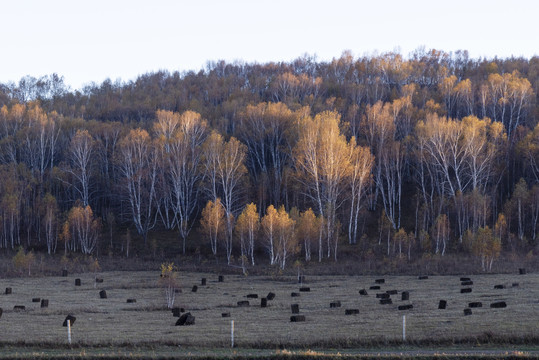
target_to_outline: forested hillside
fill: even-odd
[[[56,74],[40,78],[26,77],[16,83],[0,84],[0,248],[32,247],[49,253],[105,251],[127,256],[132,242],[147,250],[153,232],[169,234],[179,252],[214,254],[247,267],[263,261],[283,268],[299,257],[305,261],[338,260],[341,244],[353,244],[359,256],[419,258],[427,254],[465,253],[478,257],[486,271],[501,253],[537,254],[539,211],[539,58],[469,59],[466,51],[451,53],[435,50],[418,50],[406,59],[396,52],[355,58],[347,52],[330,62],[319,62],[307,55],[288,63],[209,63],[204,72],[153,72],[128,82],[106,80],[72,92]]]

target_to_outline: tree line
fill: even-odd
[[[288,63],[257,64],[214,62],[198,73],[160,72],[146,74],[130,82],[91,84],[80,91],[71,91],[56,74],[37,79],[27,76],[16,83],[0,84],[0,247],[37,246],[47,251],[94,253],[98,248],[129,254],[131,235],[147,247],[149,233],[165,231],[177,238],[178,247],[183,254],[197,247],[232,261],[235,255],[244,267],[255,262],[254,252],[265,252],[269,263],[284,267],[288,258],[301,255],[307,261],[338,258],[339,244],[353,244],[359,254],[412,258],[427,253],[467,252],[477,255],[487,270],[502,251],[530,252],[537,248],[537,225],[539,217],[539,134],[537,98],[539,83],[539,59],[469,59],[466,51],[448,52],[419,49],[406,59],[396,52],[355,58],[348,52],[327,63],[306,55]],[[196,245],[188,248],[190,237]],[[115,236],[124,232],[121,242]]]

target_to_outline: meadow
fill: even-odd
[[[190,326],[175,326],[177,319],[166,306],[163,288],[159,286],[159,271],[99,272],[102,283],[95,283],[94,274],[89,273],[33,278],[0,279],[0,306],[3,310],[0,320],[0,345],[7,346],[18,344],[51,347],[67,344],[67,328],[61,325],[69,313],[77,318],[72,327],[72,343],[84,346],[162,345],[195,348],[230,347],[231,323],[233,319],[235,345],[241,348],[266,348],[293,347],[343,348],[382,343],[398,343],[402,341],[403,315],[406,315],[406,342],[411,343],[457,343],[463,341],[497,341],[534,343],[539,335],[539,274],[519,274],[478,275],[469,276],[474,285],[462,286],[460,276],[431,276],[421,280],[416,276],[383,276],[384,283],[376,283],[380,276],[307,276],[303,284],[299,284],[296,276],[262,276],[224,275],[224,282],[219,282],[217,274],[190,272],[180,272],[179,277],[181,293],[177,293],[175,305],[195,316],[195,324]],[[299,315],[305,315],[305,322],[291,322],[291,304],[299,304]],[[376,295],[387,291],[397,293],[390,296],[392,304],[382,305]],[[272,291],[276,298],[267,301],[267,307],[261,307],[261,299]],[[481,303],[481,307],[473,307],[471,315],[465,316],[464,311],[472,302]],[[504,308],[491,308],[490,304],[502,301],[508,305]],[[48,307],[42,308],[40,302],[31,302],[38,299],[48,299]],[[438,309],[440,300],[447,300],[447,309]],[[346,309],[358,309],[359,314],[345,315]],[[414,305],[410,310],[398,310],[399,305]],[[105,289],[108,297],[102,300],[98,292]],[[409,292],[409,300],[402,300],[402,291]],[[238,306],[238,301],[249,301],[249,306]],[[472,288],[471,293],[461,293],[461,288]],[[12,288],[12,294],[4,294],[4,288]],[[81,279],[81,286],[75,286],[75,279]],[[14,310],[15,306],[24,306],[25,310]],[[368,295],[360,295],[360,289],[365,289]],[[206,285],[201,285],[201,278],[207,278]],[[380,286],[380,290],[370,290],[371,286]],[[230,317],[222,317],[222,313],[230,313]],[[259,298],[247,298],[255,293]],[[193,285],[197,285],[197,292],[192,291]],[[307,286],[310,291],[299,291]],[[127,299],[137,300],[127,304]]]

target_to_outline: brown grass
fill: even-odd
[[[58,277],[1,279],[0,288],[13,287],[13,295],[0,295],[0,306],[5,310],[0,322],[0,344],[65,344],[67,340],[66,328],[61,325],[67,314],[72,314],[78,318],[73,327],[73,341],[77,344],[99,345],[146,344],[163,344],[202,347],[228,346],[230,342],[230,320],[235,321],[235,342],[238,346],[253,347],[276,347],[280,345],[342,347],[373,343],[398,343],[402,336],[402,311],[398,311],[398,305],[413,304],[413,309],[406,311],[407,341],[411,343],[456,343],[468,339],[472,341],[509,341],[535,339],[539,336],[537,317],[539,311],[539,275],[473,275],[473,293],[461,294],[459,276],[431,276],[426,280],[418,280],[416,276],[385,276],[385,284],[381,284],[381,291],[397,289],[399,293],[393,296],[393,305],[380,305],[373,291],[367,296],[359,296],[358,290],[374,284],[375,276],[308,276],[306,285],[311,288],[311,292],[302,292],[300,297],[291,298],[290,293],[299,290],[296,277],[280,277],[227,275],[225,282],[219,283],[215,274],[182,272],[179,278],[184,292],[177,295],[176,305],[183,307],[196,318],[196,325],[187,327],[173,326],[177,320],[165,306],[164,291],[157,286],[159,272],[141,272],[106,272],[99,275],[106,280],[94,288],[93,274],[73,274],[66,278]],[[237,302],[254,293],[264,296],[270,291],[276,294],[275,300],[268,301],[268,308],[260,308],[260,300],[253,300],[250,307],[237,307]],[[305,315],[307,320],[299,323],[290,322],[290,303],[300,303],[300,314]],[[472,316],[463,316],[463,309],[473,301],[483,301],[484,307],[474,309]],[[31,303],[34,297],[49,299],[49,307],[42,309],[39,303]],[[490,309],[489,304],[495,301],[505,301],[508,306],[504,309]],[[207,277],[207,286],[199,286],[197,293],[190,292],[192,285],[199,284],[202,277]],[[360,315],[345,317],[344,310],[350,308],[360,308]],[[447,310],[437,310],[440,298],[448,301]],[[410,301],[400,301],[401,291],[409,291]],[[13,305],[26,305],[26,311],[13,312]],[[108,299],[99,299],[99,289],[107,290]],[[341,301],[342,308],[329,308],[331,301]],[[82,286],[74,286],[74,277],[82,278]],[[506,284],[506,289],[494,289],[494,284]],[[126,298],[137,298],[137,303],[126,303]],[[222,312],[231,312],[231,318],[222,318]],[[511,283],[519,281],[519,287],[511,287]]]

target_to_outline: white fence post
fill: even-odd
[[[403,324],[402,335],[403,341],[406,341],[406,317],[407,316],[403,315]]]
[[[71,320],[68,319],[67,322],[68,338],[68,344],[71,344]]]
[[[231,346],[233,349],[234,345],[234,320],[231,320]]]

